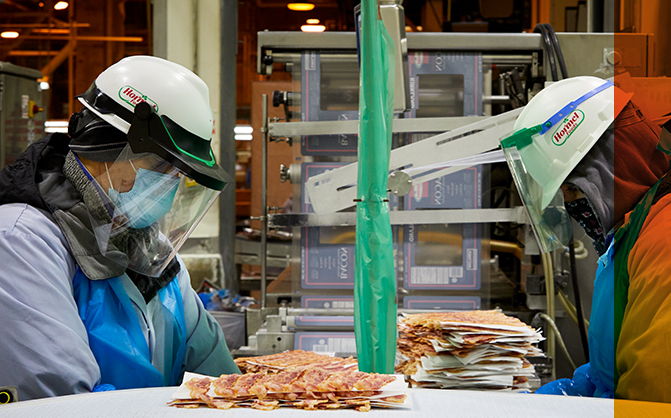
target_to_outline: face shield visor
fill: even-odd
[[[105,170],[90,184],[101,198],[102,207],[89,211],[91,223],[101,254],[127,268],[142,274],[155,277],[160,274],[213,203],[220,192],[197,183],[182,171],[154,154],[147,153],[137,154],[132,152],[130,146],[126,146],[115,162],[105,164]]]
[[[563,193],[558,189],[554,189],[554,194],[550,195],[553,189],[541,186],[528,171],[517,147],[503,148],[505,157],[522,201],[532,223],[532,228],[543,253],[562,248],[569,243],[572,233],[570,217],[564,206]],[[549,202],[544,207],[543,202],[549,198]]]
[[[600,104],[593,113],[589,113],[589,106],[579,106],[599,93],[613,86],[613,82],[607,81],[601,85],[568,104],[540,125],[522,129],[502,139],[501,144],[508,165],[522,201],[531,221],[533,230],[543,253],[566,247],[570,241],[572,233],[570,217],[565,209],[561,185],[571,171],[594,144],[601,134],[613,120],[613,101],[591,102]]]
[[[223,189],[233,180],[216,161],[212,152],[210,139],[195,135],[165,114],[158,114],[158,105],[149,99],[132,105],[132,111],[102,91],[94,83],[79,99],[84,105],[108,123],[127,133],[128,144],[114,162],[106,164],[104,172],[96,177],[87,193],[93,203],[88,205],[91,222],[101,253],[124,267],[148,276],[159,276]],[[183,116],[178,112],[176,118]]]

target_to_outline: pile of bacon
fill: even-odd
[[[543,352],[534,345],[543,340],[540,333],[516,318],[507,316],[499,311],[484,311],[441,312],[407,315],[400,318],[398,323],[399,337],[397,343],[398,354],[402,361],[396,367],[397,373],[403,373],[413,386],[458,389],[498,390],[519,392],[530,389],[529,377],[534,375],[534,369],[525,356],[542,356]]]
[[[295,350],[271,355],[256,357],[247,357],[235,359],[235,362],[242,373],[251,373],[266,372],[271,373],[289,369],[297,369],[305,367],[318,368],[331,372],[356,369],[357,365],[357,360],[352,357],[345,358],[333,357],[308,351],[298,350]]]
[[[373,374],[356,371],[356,360],[330,357],[302,351],[292,351],[271,356],[244,358],[235,360],[244,374],[223,375],[217,378],[186,373],[183,384],[173,396],[173,400],[170,405],[185,408],[197,408],[202,405],[219,409],[229,409],[233,407],[249,407],[261,410],[272,410],[282,407],[291,407],[308,410],[350,408],[354,408],[360,411],[368,411],[372,407],[404,407],[407,385],[401,376]]]

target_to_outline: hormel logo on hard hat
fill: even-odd
[[[566,117],[564,119],[552,135],[552,144],[559,146],[563,145],[566,141],[575,131],[585,118],[584,113],[580,110],[575,110]]]
[[[155,111],[158,112],[158,105],[154,101],[131,86],[123,86],[119,91],[119,97],[124,101],[128,103],[133,107],[142,102],[146,102],[154,107]]]

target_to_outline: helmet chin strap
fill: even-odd
[[[113,185],[109,172],[107,164],[107,162],[104,162],[106,168],[106,172],[110,186],[110,188],[114,189]]]

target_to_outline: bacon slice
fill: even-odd
[[[341,408],[342,405],[338,402],[333,402],[335,403],[328,403],[320,404],[318,405],[319,409],[337,409]]]
[[[397,395],[385,397],[377,399],[377,400],[386,402],[399,403],[404,403],[407,398],[407,394],[400,394],[402,395]]]
[[[236,382],[242,375],[233,374],[231,375],[221,375],[217,380],[216,378],[212,383],[216,395],[226,398],[236,398],[236,393],[234,390],[234,386]]]
[[[185,385],[190,391],[190,397],[193,399],[201,399],[205,401],[209,401],[210,397],[206,395],[209,389],[212,380],[209,378],[194,378],[185,383]]]
[[[324,400],[313,400],[305,399],[307,400],[302,400],[294,403],[291,405],[300,409],[311,410],[316,410],[318,405],[327,403],[330,401]]]
[[[235,406],[234,402],[219,400],[213,400],[211,404],[211,405],[217,409],[227,410]]]
[[[385,385],[395,380],[395,377],[390,375],[383,375],[373,373],[375,374],[370,374],[366,377],[357,381],[354,385],[355,388],[361,390],[376,390],[380,389]]]
[[[279,402],[277,401],[271,401],[255,400],[251,406],[251,408],[261,410],[268,411],[272,410],[280,408],[279,407]]]
[[[252,395],[250,390],[257,380],[261,379],[265,375],[261,373],[255,373],[242,375],[235,382],[233,386],[233,390],[235,393],[236,397],[243,397]]]
[[[323,382],[329,377],[329,373],[320,369],[311,369],[302,374],[299,379],[298,379],[292,383],[292,387],[299,390],[293,390],[296,391],[308,391],[312,392],[319,391],[319,385]]]
[[[368,400],[346,400],[345,402],[347,406],[355,406],[355,410],[362,412],[366,412],[370,410],[371,408],[370,401]]]
[[[239,368],[245,373],[256,373],[260,372],[275,373],[282,370],[300,369],[307,368],[322,368],[322,369],[335,372],[349,369],[356,367],[357,361],[351,357],[347,358],[330,357],[330,356],[299,350],[293,350],[285,352],[266,356],[238,358],[235,361]]]
[[[309,410],[353,407],[364,412],[370,409],[372,403],[366,398],[381,393],[380,388],[394,380],[394,376],[379,375],[360,372],[354,367],[343,367],[343,364],[353,364],[350,359],[342,359],[331,362],[316,363],[318,367],[298,366],[303,358],[299,351],[287,354],[293,368],[272,370],[268,369],[262,372],[227,375],[222,375],[217,379],[203,378],[194,378],[184,384],[189,390],[191,399],[175,400],[170,404],[176,406],[194,408],[205,403],[209,408],[228,409],[235,407],[250,407],[261,410],[272,410],[284,405]],[[213,399],[207,393],[211,387],[217,397]],[[314,354],[321,360],[328,357]],[[276,355],[275,362],[283,360]]]
[[[302,376],[305,372],[305,370],[295,370],[291,371],[287,371],[274,375],[274,379],[268,380],[265,386],[268,391],[275,392],[290,392],[292,388],[292,384]]]
[[[177,405],[173,405],[178,408],[189,409],[194,409],[199,408],[200,404],[181,404]]]

